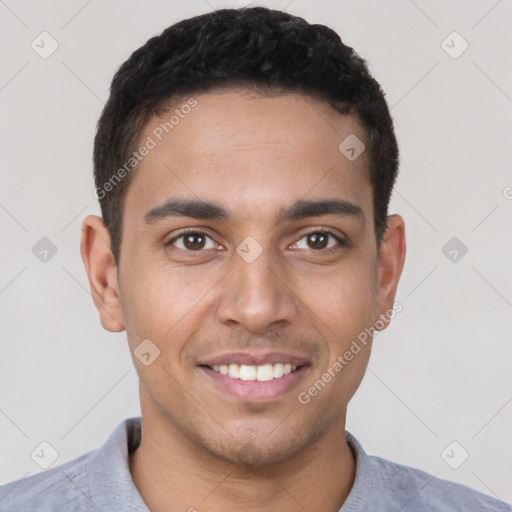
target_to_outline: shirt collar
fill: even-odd
[[[139,512],[149,512],[149,511],[132,479],[129,467],[128,455],[139,446],[141,438],[141,417],[132,417],[125,420],[118,425],[104,444],[95,454],[91,460],[88,468],[90,489],[92,490],[92,500],[99,510],[110,510],[114,504],[118,505],[120,510],[124,508]]]
[[[139,512],[149,512],[149,511],[131,477],[128,458],[129,454],[136,450],[141,440],[141,417],[132,417],[125,420],[119,424],[101,448],[97,450],[90,462],[89,469],[89,486],[92,491],[92,501],[101,509],[113,504],[126,504],[132,510]],[[351,490],[339,512],[360,512],[371,509],[373,498],[379,494],[377,487],[378,480],[373,473],[371,461],[355,437],[346,430],[345,435],[356,461],[356,470],[355,477]]]

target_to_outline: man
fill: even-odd
[[[364,376],[375,331],[384,329],[400,306],[394,299],[405,256],[404,222],[399,215],[388,216],[388,204],[398,168],[398,151],[390,115],[382,92],[361,59],[331,30],[282,12],[259,8],[221,10],[175,24],[137,50],[114,76],[110,97],[99,122],[94,151],[95,183],[104,218],[88,216],[83,223],[81,252],[103,328],[115,332],[125,330],[139,377],[142,419],[130,418],[121,423],[103,447],[60,466],[0,488],[0,510],[61,511],[67,510],[210,511],[252,510],[275,511],[398,511],[512,510],[506,504],[468,488],[380,458],[367,456],[355,437],[345,431],[347,406]]]

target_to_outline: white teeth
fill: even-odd
[[[284,365],[281,363],[278,363],[274,364],[274,369],[273,374],[274,378],[279,378],[283,376],[284,372]]]
[[[237,364],[232,364],[228,365],[228,373],[229,377],[238,379],[239,377],[239,365]]]
[[[256,380],[257,374],[256,366],[252,366],[240,365],[239,376],[240,380]]]
[[[222,365],[216,365],[212,366],[213,370],[223,375],[227,375],[232,378],[249,381],[269,381],[273,379],[280,378],[288,374],[297,369],[297,365],[292,365],[288,363],[278,363],[274,364],[266,364],[257,366],[253,365],[240,365],[236,364]]]
[[[268,381],[273,379],[274,377],[274,370],[272,365],[270,364],[265,364],[267,365],[258,366],[257,369],[257,380],[260,381]]]

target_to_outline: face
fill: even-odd
[[[124,200],[123,234],[118,279],[113,271],[105,272],[102,291],[95,294],[104,327],[111,330],[126,329],[132,354],[143,341],[161,352],[148,366],[133,357],[140,379],[142,413],[217,458],[230,462],[255,466],[287,460],[313,444],[334,429],[343,428],[347,404],[358,387],[367,365],[371,344],[369,340],[340,370],[337,364],[363,330],[374,325],[382,313],[391,308],[403,259],[403,227],[398,216],[391,222],[393,234],[388,235],[378,256],[374,231],[372,197],[366,151],[352,162],[337,147],[351,133],[365,143],[365,133],[357,119],[340,115],[323,102],[296,94],[268,97],[242,91],[208,93],[196,96],[197,104],[160,140],[153,134],[164,119],[153,118],[139,139],[144,142],[150,135],[157,143],[139,164]],[[94,255],[87,266],[90,277],[94,272]]]

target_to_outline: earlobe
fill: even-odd
[[[383,330],[389,325],[390,319],[390,315],[393,311],[393,307],[397,288],[404,264],[406,252],[405,227],[403,219],[400,215],[394,215],[387,217],[387,228],[382,241],[379,254],[378,267],[377,312],[380,325],[384,324],[383,328],[377,330]]]
[[[101,218],[93,215],[88,215],[82,225],[81,254],[87,274],[94,303],[99,313],[102,326],[107,330],[113,332],[119,332],[124,330],[119,288],[117,277],[117,271],[110,244],[110,237]]]

